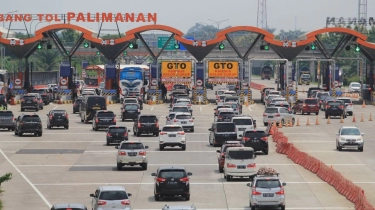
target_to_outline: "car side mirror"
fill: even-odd
[[[282,186],[286,186],[286,185],[285,181],[283,184],[282,182]]]
[[[119,108],[122,110],[123,110],[123,107]]]
[[[338,136],[341,134],[337,133],[335,134]]]
[[[173,109],[169,109],[169,112],[173,111],[171,110]]]
[[[215,151],[218,153],[221,153],[221,151],[219,150]]]
[[[97,197],[93,194],[90,194],[90,197]]]
[[[209,128],[208,131],[212,131],[212,128]]]
[[[145,149],[148,149],[149,147],[150,146],[145,146]]]
[[[119,149],[119,146],[115,146],[115,149]]]
[[[363,136],[366,134],[364,133],[360,134]]]
[[[248,185],[246,186],[251,187],[252,183],[252,182],[246,184]]]
[[[253,120],[253,122],[255,125],[257,121],[255,120]]]
[[[187,173],[188,176],[192,176],[193,174],[190,172]]]
[[[129,198],[130,197],[133,195],[130,193],[127,194]]]
[[[194,116],[193,119],[195,119]]]
[[[239,137],[243,137],[243,135],[239,135]]]
[[[156,176],[156,173],[152,173],[151,176]]]
[[[161,132],[161,130],[158,131]]]
[[[254,160],[257,156],[256,153],[255,155],[254,153]]]

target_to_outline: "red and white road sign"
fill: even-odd
[[[60,83],[62,86],[66,86],[67,84],[67,80],[64,78],[63,77],[60,81]]]
[[[15,79],[15,84],[17,85],[21,85],[21,80],[19,79]]]

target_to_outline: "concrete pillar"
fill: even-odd
[[[316,72],[315,61],[310,61],[309,64],[310,74],[312,75],[310,75],[312,80],[310,81],[315,82],[317,81]]]
[[[375,90],[374,83],[375,78],[373,77],[375,76],[374,69],[374,61],[370,61],[369,64],[370,62],[370,67],[369,72],[370,70],[369,81],[370,79],[369,84],[370,86],[373,91]]]

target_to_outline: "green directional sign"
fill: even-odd
[[[157,43],[158,47],[158,49],[162,49],[164,45],[165,45],[169,38],[170,37],[158,37]],[[175,40],[176,39],[172,38],[164,50],[176,50],[175,45]]]
[[[89,45],[86,41],[83,46],[85,47],[83,48],[88,48],[89,46]]]

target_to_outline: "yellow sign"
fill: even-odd
[[[211,78],[217,77],[226,78],[238,78],[238,70],[239,72],[238,66],[238,62],[236,61],[220,62],[222,61],[209,61],[208,64],[208,77]]]
[[[191,74],[192,70],[192,63],[189,61],[169,61],[165,62],[162,62],[161,67],[162,77],[165,78],[177,77],[178,78],[189,77],[189,78],[193,75]]]

